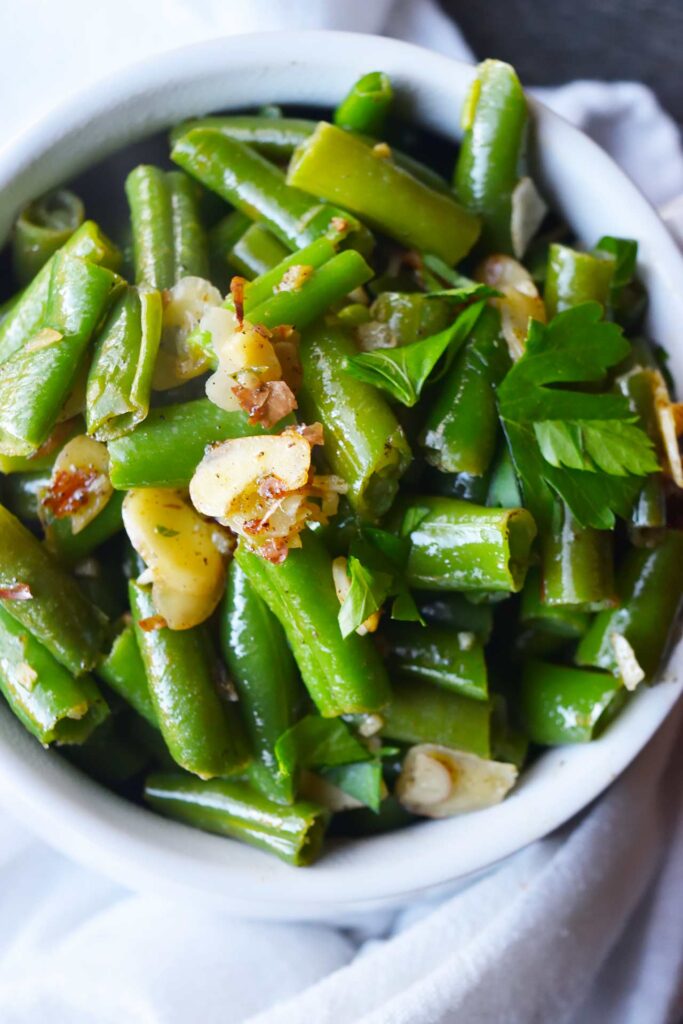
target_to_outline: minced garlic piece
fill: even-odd
[[[202,321],[206,313],[213,308],[222,306],[222,297],[220,291],[208,281],[198,277],[189,276],[180,279],[174,286],[163,293],[162,335],[153,378],[154,390],[166,390],[177,386],[205,372],[210,365],[210,346],[200,344],[194,333],[205,331]]]
[[[77,534],[96,518],[111,498],[113,490],[109,477],[109,457],[106,445],[85,435],[77,435],[68,442],[58,454],[53,466],[50,483],[41,500],[42,507],[56,519],[69,518],[73,534]]]
[[[511,238],[514,256],[519,260],[523,257],[530,241],[540,226],[547,212],[547,205],[539,193],[531,177],[522,177],[518,182],[513,191],[511,199]]]
[[[300,290],[303,286],[312,276],[315,268],[311,265],[301,264],[296,264],[289,267],[283,275],[279,283],[274,290],[276,293],[283,292],[295,292]]]
[[[542,323],[546,323],[546,312],[544,303],[530,274],[518,261],[507,255],[495,254],[484,260],[476,270],[475,278],[502,293],[500,297],[493,297],[488,300],[489,304],[500,312],[502,330],[512,359],[519,359],[524,352],[530,319],[534,319]]]
[[[413,813],[433,818],[442,818],[491,806],[502,801],[517,779],[518,769],[512,764],[484,759],[472,754],[433,744],[420,744],[410,748],[404,760],[401,773],[396,785],[396,796],[404,807]]]
[[[635,652],[626,637],[615,632],[610,635],[609,640],[613,650],[616,664],[625,688],[632,692],[645,677],[645,673],[638,661]]]

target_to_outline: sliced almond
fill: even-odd
[[[205,372],[209,367],[210,353],[192,338],[193,333],[200,328],[201,320],[210,309],[222,306],[222,295],[210,282],[198,277],[188,276],[181,279],[163,294],[164,302],[162,325],[162,335],[153,378],[154,390],[166,390],[179,385]]]
[[[110,500],[113,490],[109,477],[109,457],[106,445],[85,435],[78,435],[69,441],[58,454],[53,467],[49,486],[41,499],[42,505],[55,519],[69,518],[73,534],[77,534],[97,517]]]
[[[413,813],[434,818],[442,818],[491,806],[501,802],[514,785],[518,775],[518,769],[512,764],[484,759],[472,754],[433,744],[421,744],[413,747],[407,753],[396,787],[396,794],[400,802]]]
[[[635,652],[626,637],[615,632],[610,635],[609,640],[613,650],[616,664],[625,688],[631,692],[635,690],[640,682],[644,681],[645,673],[638,661]]]
[[[546,323],[546,312],[544,303],[529,272],[516,260],[509,256],[501,254],[494,254],[481,263],[475,273],[475,278],[502,293],[500,297],[493,297],[488,300],[488,304],[500,311],[502,330],[512,359],[519,359],[524,352],[530,319],[534,319]]]
[[[514,255],[520,261],[525,253],[529,243],[539,228],[548,210],[547,206],[530,177],[522,177],[518,182],[512,194],[511,201],[511,238]]]
[[[683,488],[683,470],[678,440],[680,416],[680,406],[672,401],[663,375],[658,371],[652,371],[655,408],[657,422],[666,460],[666,466],[668,473],[678,487]]]

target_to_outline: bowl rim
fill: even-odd
[[[206,897],[239,914],[254,917],[322,918],[345,911],[394,904],[480,871],[557,828],[590,803],[620,774],[658,729],[681,693],[681,681],[667,680],[638,695],[603,736],[586,747],[551,749],[524,774],[520,785],[502,805],[455,819],[423,823],[410,829],[337,846],[314,867],[299,872],[255,850],[169,822],[104,790],[56,755],[42,752],[8,711],[0,717],[0,803],[53,846],[127,886],[177,896]],[[349,86],[358,70],[380,65],[398,79],[398,92],[417,120],[432,129],[445,129],[430,97],[456,87],[462,92],[474,74],[474,66],[401,41],[346,31],[260,32],[201,42],[167,51],[114,73],[63,102],[8,141],[0,150],[0,237],[4,234],[18,206],[56,182],[50,156],[60,161],[59,179],[69,178],[109,154],[181,118],[159,113],[162,89],[184,111],[190,103],[198,116],[201,97],[241,72],[265,95],[265,81],[296,82],[296,93],[303,101],[309,81],[310,101],[329,106],[331,83],[346,73]],[[572,159],[590,162],[594,175],[606,175],[643,220],[652,249],[654,273],[671,295],[671,319],[683,316],[683,257],[650,204],[610,157],[586,135],[532,98],[541,150],[550,135],[575,151]],[[126,143],[112,136],[109,125],[112,119],[127,136]],[[329,72],[325,80],[310,81],[315,65]],[[294,102],[275,87],[270,101]],[[261,68],[252,67],[257,53]]]

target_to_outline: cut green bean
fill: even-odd
[[[78,378],[89,341],[121,281],[111,270],[59,252],[51,261],[51,278],[44,328],[0,366],[0,450],[9,455],[29,455],[36,451],[49,435]]]
[[[596,616],[578,648],[576,659],[578,664],[606,668],[618,674],[630,666],[648,682],[653,681],[664,657],[683,594],[683,531],[667,530],[659,544],[651,548],[632,548],[628,552],[618,574],[617,587],[621,603],[618,608],[601,612]],[[634,686],[639,679],[631,679]]]
[[[413,744],[432,743],[472,753],[485,758],[490,757],[490,705],[482,700],[473,700],[433,685],[415,680],[398,680],[393,683],[391,703],[383,713],[384,721],[382,735],[389,739]]]
[[[157,289],[169,289],[183,276],[208,277],[208,245],[199,215],[197,190],[192,180],[177,172],[166,172],[155,166],[140,165],[129,174],[125,186],[130,209],[133,235],[133,248],[136,282]]]
[[[293,866],[306,866],[319,856],[329,815],[323,808],[308,802],[298,802],[288,807],[272,802],[243,782],[220,779],[204,782],[179,774],[157,774],[147,778],[144,794],[146,802],[159,813],[200,829],[239,840],[275,855]]]
[[[511,234],[513,193],[524,171],[528,114],[526,99],[514,69],[509,65],[497,60],[486,60],[480,66],[464,108],[463,125],[465,134],[459,151],[454,180],[456,194],[465,207],[482,217],[482,243],[488,251],[514,253]]]
[[[393,92],[389,77],[382,72],[369,72],[356,81],[348,94],[335,110],[334,123],[341,128],[364,134],[377,135],[382,131],[393,100]]]
[[[402,623],[391,625],[384,635],[387,641],[389,663],[399,675],[431,682],[445,689],[476,700],[488,700],[487,672],[482,645],[471,632],[457,632],[441,627],[424,627],[420,624]]]
[[[545,282],[544,300],[549,318],[566,309],[585,301],[597,301],[606,308],[609,298],[609,291],[615,267],[615,260],[607,254],[580,252],[556,242],[550,245]]]
[[[519,699],[519,711],[529,738],[534,743],[552,746],[589,741],[600,735],[624,703],[627,693],[621,683],[608,673],[555,665],[539,661],[531,661],[525,667],[521,683]]]
[[[421,592],[415,597],[421,615],[428,625],[444,628],[449,632],[473,634],[482,643],[488,643],[493,627],[493,611],[491,606],[486,604],[474,604],[463,595],[457,593],[437,592],[433,593]]]
[[[131,716],[119,713],[111,716],[88,737],[84,744],[77,746],[69,746],[64,749],[64,755],[69,762],[99,782],[114,789],[126,789],[130,783],[149,769],[151,761],[150,753],[133,734]]]
[[[372,247],[371,235],[356,219],[344,211],[313,199],[303,191],[288,184],[283,173],[255,151],[219,132],[203,129],[192,129],[176,141],[171,154],[173,160],[210,189],[254,220],[264,223],[281,241],[295,251],[324,236],[336,241],[348,238],[350,244],[366,254]]]
[[[240,566],[234,560],[230,567],[225,600],[220,613],[220,632],[222,652],[231,678],[238,692],[243,717],[256,760],[249,770],[252,782],[270,798],[280,802],[291,802],[294,796],[291,777],[282,777],[278,771],[275,746],[280,736],[294,724],[301,697],[295,661],[288,647],[282,626],[252,586]]]
[[[407,566],[408,583],[419,589],[452,590],[519,591],[523,585],[529,563],[531,545],[536,533],[535,524],[529,512],[522,508],[506,509],[492,509],[451,498],[419,496],[399,505],[398,525],[415,521],[408,535],[411,543]]]
[[[250,280],[271,270],[289,255],[289,249],[264,226],[253,222],[244,232],[230,249],[227,257],[230,267],[237,273]]]
[[[104,640],[104,618],[84,596],[75,580],[25,527],[5,509],[0,506],[0,590],[11,591],[17,587],[27,587],[31,596],[27,599],[0,598],[0,605],[39,640],[59,662],[76,676],[92,669],[97,661]]]
[[[136,638],[134,627],[128,624],[116,638],[107,656],[101,660],[96,669],[97,675],[154,728],[159,728],[154,705],[151,698],[144,665]]]
[[[84,207],[79,197],[66,189],[58,189],[27,205],[16,220],[12,238],[12,254],[14,275],[21,286],[29,283],[58,249],[63,246],[84,221]]]
[[[539,571],[533,567],[529,572],[522,593],[520,621],[526,627],[563,638],[577,639],[585,634],[590,621],[588,613],[571,605],[554,605],[542,602],[542,583]]]
[[[543,569],[542,596],[544,604],[551,606],[570,606],[578,610],[592,611],[611,606],[615,603],[613,540],[612,532],[579,526],[566,505],[559,504],[556,511],[556,518],[561,520],[541,538],[541,552]]]
[[[99,514],[77,533],[73,532],[71,517],[52,518],[42,509],[42,517],[44,522],[46,547],[52,551],[62,564],[72,567],[95,552],[99,546],[122,530],[123,526],[122,514],[123,494],[114,493]]]
[[[22,347],[44,326],[54,262],[56,258],[57,253],[43,267],[32,281],[24,290],[0,324],[0,365]],[[76,257],[112,270],[118,269],[121,261],[120,252],[93,221],[86,221],[69,239],[59,251],[61,255]]]
[[[348,499],[354,509],[363,517],[374,518],[385,513],[392,503],[397,492],[399,480],[409,465],[411,454],[403,431],[389,406],[374,387],[352,379],[344,370],[345,361],[357,353],[353,342],[344,329],[321,322],[308,330],[302,337],[300,352],[303,370],[303,383],[297,397],[302,416],[306,422],[320,421],[324,428],[324,454],[332,469],[348,483]]]
[[[51,477],[50,470],[34,473],[15,473],[3,479],[1,490],[3,504],[14,515],[24,522],[34,523],[39,521],[42,494],[49,485]]]
[[[656,410],[656,397],[658,373],[649,368],[637,367],[617,380],[617,387],[627,399],[640,424],[654,443],[658,460],[662,465],[664,457]],[[632,516],[633,526],[646,529],[665,527],[667,519],[666,500],[666,486],[662,472],[649,475],[634,505]]]
[[[493,309],[485,308],[476,323],[469,341],[458,355],[433,401],[421,438],[427,461],[443,472],[462,472],[481,477],[486,472],[494,455],[499,431],[495,394],[495,389],[511,365],[506,343],[501,332],[499,314]]]
[[[302,266],[310,267],[316,270],[329,262],[336,254],[336,244],[326,238],[319,238],[304,248],[286,256],[274,267],[260,275],[244,287],[244,306],[245,314],[250,316],[253,309],[261,307],[279,291],[286,282],[288,273],[293,267]],[[229,308],[235,308],[232,299],[228,298],[225,305]]]
[[[478,219],[463,208],[455,199],[431,189],[393,162],[390,158],[368,147],[353,135],[325,122],[320,122],[314,133],[295,153],[290,164],[287,180],[290,185],[332,202],[337,202],[375,228],[408,247],[435,253],[451,264],[455,264],[469,252],[479,235],[480,227]]]
[[[445,329],[453,320],[453,308],[445,300],[418,293],[392,292],[382,292],[375,300],[370,309],[371,326],[361,333],[361,338],[369,334],[373,338],[378,335],[388,347],[401,346],[415,342]],[[383,331],[378,330],[375,324],[387,325]]]
[[[389,687],[385,668],[370,638],[353,633],[345,639],[341,635],[338,619],[339,603],[333,583],[331,559],[319,538],[309,532],[302,548],[290,551],[285,561],[276,566],[239,545],[235,557],[250,583],[280,621],[306,686],[321,715],[331,717],[344,714],[371,713],[379,710],[389,701]]]
[[[52,743],[82,743],[108,714],[107,705],[90,676],[84,675],[77,679],[16,619],[0,606],[0,687],[11,709],[27,730],[44,745]]]
[[[148,415],[153,373],[161,336],[162,318],[162,305],[160,293],[143,287],[139,289],[127,287],[112,309],[98,336],[86,387],[86,419],[88,433],[103,441],[111,440],[127,432]]]
[[[157,720],[168,749],[176,763],[186,770],[204,778],[231,774],[245,767],[246,758],[237,720],[228,714],[228,709],[222,702],[211,674],[211,666],[206,633],[199,627],[182,631],[173,631],[164,626],[159,627],[150,588],[131,581],[129,592],[137,642],[145,669],[150,695]]]
[[[229,412],[222,410],[206,398],[153,409],[145,421],[128,434],[109,443],[110,477],[114,487],[122,490],[143,487],[179,488],[187,486],[208,445],[217,441],[263,433],[263,427],[249,424],[247,415],[241,411]]]
[[[210,278],[223,292],[229,288],[229,282],[234,273],[234,269],[229,261],[231,251],[252,224],[251,220],[239,210],[232,210],[210,229],[207,238],[210,268]]]

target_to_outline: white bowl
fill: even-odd
[[[556,749],[544,754],[524,775],[518,788],[498,807],[450,820],[423,823],[393,834],[336,843],[315,867],[301,871],[235,842],[194,831],[125,802],[83,776],[55,754],[43,751],[4,707],[0,716],[0,800],[43,838],[71,856],[131,887],[205,899],[242,915],[276,918],[337,918],[352,911],[392,905],[482,870],[556,828],[592,801],[624,769],[654,733],[680,694],[680,652],[657,687],[641,692],[601,739],[587,746]],[[473,74],[473,67],[398,41],[352,33],[268,33],[217,40],[155,57],[92,88],[25,132],[0,154],[0,238],[21,205],[116,150],[192,115],[275,102],[334,105],[361,73],[379,68],[391,75],[404,113],[425,127],[456,138],[462,101]],[[542,187],[587,244],[607,233],[639,239],[640,272],[650,294],[649,333],[670,352],[674,377],[683,382],[683,349],[679,337],[683,314],[683,260],[664,227],[644,197],[599,147],[555,114],[533,102],[539,176]]]

